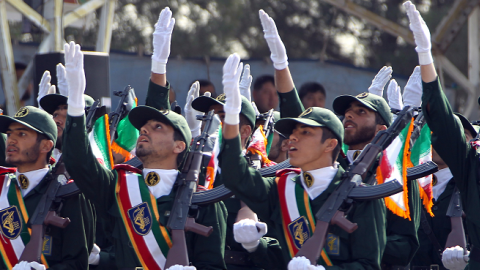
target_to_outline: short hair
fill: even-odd
[[[329,129],[325,127],[321,127],[323,132],[322,134],[321,143],[323,143],[328,139],[337,139],[338,143],[332,152],[332,160],[335,161],[340,153],[342,141]]]
[[[180,166],[184,160],[185,156],[190,144],[190,142],[186,142],[185,138],[184,137],[180,131],[174,128],[173,140],[176,141],[181,141],[185,142],[186,146],[184,150],[177,156],[177,166],[180,167]]]
[[[386,122],[378,112],[374,112],[375,114],[375,121],[376,125],[387,125],[387,123]]]
[[[274,86],[275,85],[275,81],[274,76],[270,75],[262,75],[255,79],[253,86],[253,90],[255,91],[259,91],[265,83],[271,82]]]
[[[40,141],[47,140],[52,140],[49,138],[44,134],[37,132],[36,144],[37,146],[42,142]],[[55,147],[54,145],[51,150],[47,153],[46,158],[46,163],[48,164],[50,162],[50,158],[52,154]]]
[[[326,92],[324,88],[320,83],[314,82],[305,82],[301,87],[299,91],[299,98],[302,99],[308,94],[311,93],[319,92],[322,93],[326,98]]]
[[[214,86],[212,87],[216,88],[215,87],[211,81],[203,79],[200,79],[196,81],[199,81],[200,87]]]
[[[15,62],[15,70],[25,70],[27,67],[27,65],[23,63],[19,62]]]

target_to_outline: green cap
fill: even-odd
[[[163,123],[169,124],[176,130],[180,132],[183,137],[187,147],[190,145],[192,137],[191,132],[185,119],[182,115],[178,114],[173,111],[169,110],[158,110],[152,107],[146,106],[138,106],[130,111],[128,116],[130,121],[135,128],[139,130],[150,120],[157,120]]]
[[[476,137],[478,133],[478,127],[477,129],[470,123],[466,117],[459,113],[454,113],[454,114],[460,121],[464,129],[465,129],[469,130],[473,137]]]
[[[50,114],[52,114],[57,110],[60,105],[67,105],[68,97],[60,94],[51,94],[44,96],[40,101],[40,105],[44,110]],[[84,95],[85,105],[85,109],[93,105],[94,101],[94,99],[88,95]]]
[[[339,96],[334,100],[333,105],[333,109],[335,113],[341,115],[345,115],[345,112],[353,101],[358,101],[366,107],[374,111],[379,113],[383,120],[387,123],[388,128],[392,123],[392,117],[391,110],[388,104],[384,98],[377,95],[368,93],[367,91],[356,96],[349,95],[345,95]]]
[[[318,107],[311,107],[306,110],[297,118],[283,118],[277,121],[274,128],[284,135],[289,136],[298,123],[301,123],[309,126],[318,127],[325,127],[331,130],[339,140],[340,146],[343,142],[344,136],[344,128],[342,123],[336,115],[331,111],[327,109]]]
[[[36,107],[30,106],[21,107],[14,117],[4,115],[0,115],[0,132],[5,133],[8,129],[10,125],[15,122],[19,123],[26,126],[39,133],[44,134],[51,140],[52,140],[55,146],[57,138],[57,127],[51,115],[43,110]]]

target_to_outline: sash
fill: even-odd
[[[315,220],[311,208],[309,197],[301,185],[295,183],[292,179],[300,173],[300,169],[285,169],[277,173],[277,177],[276,179],[280,202],[282,219],[282,226],[285,239],[287,243],[289,253],[292,259],[294,257],[303,245],[313,234],[315,230]],[[321,256],[324,265],[329,266],[333,265],[324,248],[322,249]],[[331,240],[332,239],[327,239],[328,245]],[[329,234],[328,238],[334,237]],[[337,243],[340,241],[336,238]]]
[[[165,227],[159,223],[159,215],[155,198],[150,192],[139,170],[133,171],[129,168],[125,166],[115,166],[118,174],[115,192],[117,202],[124,225],[130,240],[135,250],[137,256],[144,269],[148,269],[152,270],[157,269],[164,269],[168,252],[173,243]]]
[[[8,269],[10,269],[18,263],[21,256],[26,245],[30,240],[31,229],[26,225],[29,218],[19,186],[14,183],[15,175],[10,173],[2,177],[0,184],[0,236],[2,238],[0,242],[0,252],[3,260]],[[41,262],[47,268],[49,267],[44,255],[43,253],[41,257]],[[46,243],[52,238],[45,237],[43,245],[43,251],[45,252]],[[51,245],[47,246],[51,249]]]

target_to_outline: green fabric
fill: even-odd
[[[163,87],[154,83],[150,80],[149,79],[149,84],[147,94],[146,101],[145,105],[148,106],[156,108],[160,110],[171,110],[169,99],[170,84],[167,80],[167,84],[166,87]]]
[[[225,186],[234,192],[235,196],[245,202],[258,216],[260,220],[268,221],[277,232],[277,239],[282,249],[284,266],[288,264],[289,253],[283,233],[278,192],[274,178],[264,178],[255,170],[248,167],[248,163],[241,155],[241,148],[240,137],[224,141],[220,157],[220,163],[222,170],[222,175]],[[379,269],[381,256],[385,247],[386,240],[385,229],[385,218],[386,210],[383,200],[377,200],[356,203],[347,216],[349,220],[358,224],[358,229],[350,235],[336,226],[330,227],[330,232],[340,237],[340,255],[330,257],[334,266],[325,269]],[[338,184],[344,170],[340,168],[338,172],[326,190],[311,203],[313,213],[317,212]],[[300,177],[296,177],[293,181],[299,181]]]
[[[387,123],[387,127],[391,125],[393,121],[390,107],[384,98],[367,92],[365,92],[355,96],[349,95],[345,95],[339,96],[334,100],[333,104],[333,108],[336,114],[344,116],[345,112],[353,101],[357,101],[361,103],[368,108],[374,111],[379,113],[383,120]]]
[[[470,241],[475,247],[480,247],[480,215],[477,214],[480,207],[480,191],[478,175],[478,169],[480,165],[479,155],[471,145],[466,141],[463,128],[460,122],[455,119],[449,102],[442,90],[438,77],[435,81],[428,83],[423,83],[422,108],[426,120],[432,132],[432,146],[449,167],[455,180],[455,183],[461,193],[463,209],[467,216],[465,224],[467,229]],[[480,269],[480,263],[471,259],[466,269]]]
[[[280,107],[281,118],[285,118],[290,117],[294,118],[299,116],[305,109],[298,95],[298,93],[296,89],[295,88],[290,91],[286,93],[278,93],[280,103],[279,107]],[[275,120],[278,121],[278,119]]]
[[[460,120],[462,125],[464,129],[466,129],[470,131],[474,139],[476,137],[478,132],[477,131],[474,127],[466,117],[459,113],[454,113],[455,116]]]
[[[93,155],[85,131],[85,117],[74,117],[68,116],[65,131],[65,138],[63,148],[64,161],[68,171],[86,197],[91,199],[94,204],[98,214],[104,218],[106,227],[111,228],[115,251],[116,264],[120,268],[141,266],[127,235],[114,194],[117,175],[115,170],[111,171],[100,165]],[[200,208],[197,222],[203,225],[213,227],[213,233],[207,238],[190,232],[186,233],[188,252],[190,260],[197,269],[225,269],[223,258],[226,226],[225,222],[226,210],[224,204],[221,202]],[[157,199],[160,223],[166,225],[168,220],[168,216],[173,204],[177,189],[175,185],[171,193],[167,196],[163,196]]]

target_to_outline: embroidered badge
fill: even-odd
[[[22,107],[15,115],[14,117],[17,118],[19,118],[27,116],[29,112],[28,108],[24,107]]]
[[[51,255],[52,251],[52,240],[53,242],[52,236],[46,235],[45,235],[43,240],[42,251],[43,254],[49,256],[47,255]]]
[[[314,180],[313,176],[309,173],[308,172],[304,172],[303,175],[304,180],[307,187],[309,188],[313,185],[314,181]]]
[[[294,243],[297,249],[300,249],[303,245],[310,237],[310,233],[308,227],[307,219],[303,216],[301,216],[289,224],[288,223],[288,228],[293,238]]]
[[[148,186],[153,186],[157,185],[160,181],[160,179],[159,175],[155,172],[152,171],[147,174],[145,181]]]
[[[159,111],[164,115],[168,115],[170,111],[171,110],[163,109]]]
[[[314,110],[312,109],[314,108],[310,107],[308,109],[303,112],[299,115],[300,118],[309,114]]]
[[[361,153],[361,152],[362,151],[358,150],[354,152],[353,156],[353,160],[356,160],[357,158]]]
[[[368,96],[370,94],[368,92],[364,92],[362,93],[357,95],[356,98],[364,98]]]
[[[225,102],[226,98],[226,95],[224,93],[220,94],[219,96],[217,96],[216,100],[221,102]]]
[[[21,219],[20,214],[17,207],[16,206],[13,206],[0,210],[1,227],[1,231],[4,236],[12,240],[17,238],[20,234],[22,230],[22,223]]]
[[[151,222],[152,218],[150,210],[147,203],[145,202],[144,202],[128,210],[128,214],[131,221],[134,229],[136,233],[140,235],[144,235],[148,234],[150,230],[152,225]]]
[[[20,176],[19,174],[19,179],[20,187],[23,189],[27,189],[29,186],[29,181],[27,177],[25,175],[21,174]]]
[[[325,250],[327,254],[332,255],[339,255],[340,253],[340,244],[339,237],[333,234],[329,233],[327,236],[327,245],[325,246]]]

